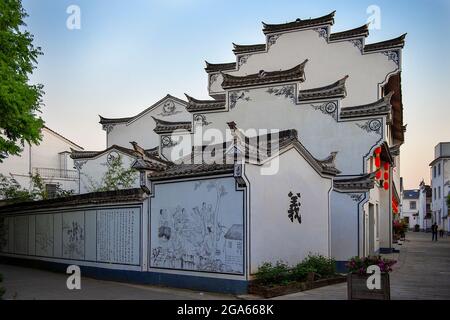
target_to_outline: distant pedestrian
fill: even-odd
[[[432,241],[437,241],[437,239],[438,227],[436,223],[434,223],[431,228],[432,234]]]
[[[444,236],[444,230],[440,225],[439,228],[439,234],[440,238],[443,238]]]

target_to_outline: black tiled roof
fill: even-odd
[[[406,33],[399,37],[392,39],[384,41],[371,44],[366,44],[364,47],[364,52],[368,52],[398,48],[403,48],[404,46],[405,39],[406,35]]]
[[[28,210],[42,209],[71,206],[86,205],[90,204],[93,205],[108,203],[133,202],[138,202],[142,201],[146,198],[145,193],[142,189],[138,188],[129,189],[101,192],[96,192],[77,195],[40,201],[30,201],[10,204],[0,205],[0,215],[15,212],[25,212]],[[10,203],[9,201],[5,203]]]
[[[266,49],[266,44],[262,44],[246,45],[240,45],[233,43],[233,48],[234,46],[233,52],[236,54],[248,53],[261,51],[265,51]]]
[[[192,127],[192,125],[190,121],[183,121],[173,122],[161,120],[154,117],[152,117],[154,120],[156,124],[154,131],[157,133],[168,133],[172,132],[176,130],[185,130],[190,131]]]
[[[310,19],[306,19],[304,20],[300,19],[296,19],[295,21],[282,24],[268,24],[263,22],[263,30],[264,34],[272,33],[277,32],[297,30],[314,27],[325,25],[330,25],[334,24],[334,17],[335,11],[331,12],[331,13],[321,17]]]
[[[403,199],[419,199],[419,196],[420,192],[421,191],[413,189],[415,190],[404,190],[403,193]]]
[[[208,111],[225,109],[225,95],[221,96],[221,98],[220,99],[210,100],[199,100],[192,97],[186,94],[185,95],[188,101],[188,104],[186,108],[189,112]]]
[[[389,114],[391,111],[391,105],[390,101],[393,94],[393,92],[389,93],[389,94],[375,102],[369,104],[357,106],[347,107],[341,109],[340,116],[342,118],[346,118],[366,116],[373,115],[380,115]]]
[[[363,37],[367,37],[369,34],[368,25],[366,24],[362,26],[354,29],[353,29],[335,33],[331,33],[328,40],[333,41],[347,39]]]
[[[286,70],[275,71],[267,72],[262,69],[259,73],[243,76],[235,76],[227,74],[223,74],[224,82],[223,80],[222,86],[224,89],[233,88],[244,87],[274,83],[284,82],[291,81],[304,81],[305,78],[304,73],[304,66],[308,60],[305,60],[304,62],[290,69]]]
[[[205,67],[206,72],[210,73],[211,72],[216,72],[228,70],[235,70],[236,68],[236,64],[235,62],[227,63],[221,63],[215,64],[205,61],[206,65],[206,69]]]
[[[323,98],[341,98],[345,97],[346,93],[345,83],[348,77],[349,76],[345,76],[345,77],[341,79],[330,85],[322,87],[303,90],[300,90],[298,97],[300,101],[320,99]]]
[[[369,190],[373,188],[375,183],[375,173],[371,173],[369,174],[363,175],[355,177],[345,178],[336,178],[333,182],[334,189],[345,192],[350,192],[358,190],[365,191]]]

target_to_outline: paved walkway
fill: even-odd
[[[0,271],[4,276],[3,286],[7,289],[4,299],[151,299],[155,300],[160,299],[233,299],[233,296],[178,289],[104,281],[86,278],[82,278],[82,289],[70,291],[66,287],[66,275],[40,270],[7,265],[0,265]],[[431,243],[431,234],[408,232],[406,241],[400,248],[400,254],[385,255],[398,261],[391,276],[391,299],[450,299],[450,238],[439,239],[437,243]],[[346,283],[344,283],[274,298],[277,299],[310,300],[347,300],[347,290]],[[249,299],[256,298],[251,296],[243,296],[239,298]]]
[[[3,299],[34,300],[70,300],[74,299],[91,300],[121,300],[125,299],[140,300],[202,300],[233,299],[233,296],[178,289],[144,285],[136,285],[125,283],[98,280],[82,277],[81,286],[81,290],[68,290],[66,286],[67,275],[64,274],[29,268],[0,264],[0,271],[3,275],[4,281],[1,285],[7,290]]]
[[[391,287],[391,299],[396,300],[402,299],[422,300],[443,299],[447,300],[450,299],[450,238],[439,238],[437,243],[431,242],[431,233],[421,233],[409,232],[406,237],[406,242],[399,246],[400,254],[383,255],[387,257],[398,261],[390,277]],[[329,286],[275,298],[276,299],[311,300],[343,300],[347,299],[347,288],[346,283]]]

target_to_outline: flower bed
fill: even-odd
[[[346,265],[349,271],[347,277],[348,299],[351,300],[390,300],[390,281],[389,274],[392,270],[392,266],[397,262],[394,260],[380,258],[382,256],[371,256],[369,257],[355,257],[349,260]],[[367,269],[371,266],[378,266],[380,271],[380,288],[369,288],[368,283],[369,277],[372,277],[372,273],[367,273]]]
[[[258,271],[255,275],[255,279],[249,286],[249,293],[259,295],[268,298],[291,293],[298,292],[337,283],[345,282],[346,277],[335,274],[335,260],[319,255],[310,255],[300,263],[294,266],[290,266],[279,260],[274,266],[270,263],[264,263],[259,267]]]

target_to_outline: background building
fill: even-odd
[[[42,139],[39,145],[30,145],[26,143],[21,154],[17,156],[10,156],[3,161],[0,165],[0,173],[6,176],[12,177],[24,188],[29,189],[31,186],[31,175],[39,174],[44,181],[47,189],[50,194],[58,184],[63,190],[78,190],[78,172],[74,170],[74,163],[70,156],[71,152],[71,148],[75,150],[83,150],[82,147],[49,128],[45,126],[41,129]]]
[[[439,226],[448,232],[449,231],[448,212],[447,198],[450,193],[450,142],[442,142],[435,146],[434,160],[430,163],[431,171],[432,204],[432,213],[433,221],[437,222]]]
[[[409,224],[409,228],[412,229],[414,228],[416,224],[419,224],[419,195],[420,191],[416,189],[412,190],[404,190],[403,192],[402,213],[401,217],[406,220]]]
[[[426,185],[423,180],[420,185],[419,204],[419,220],[420,230],[425,231],[430,231],[432,223],[432,212],[431,208],[432,200],[432,188],[428,185]]]

